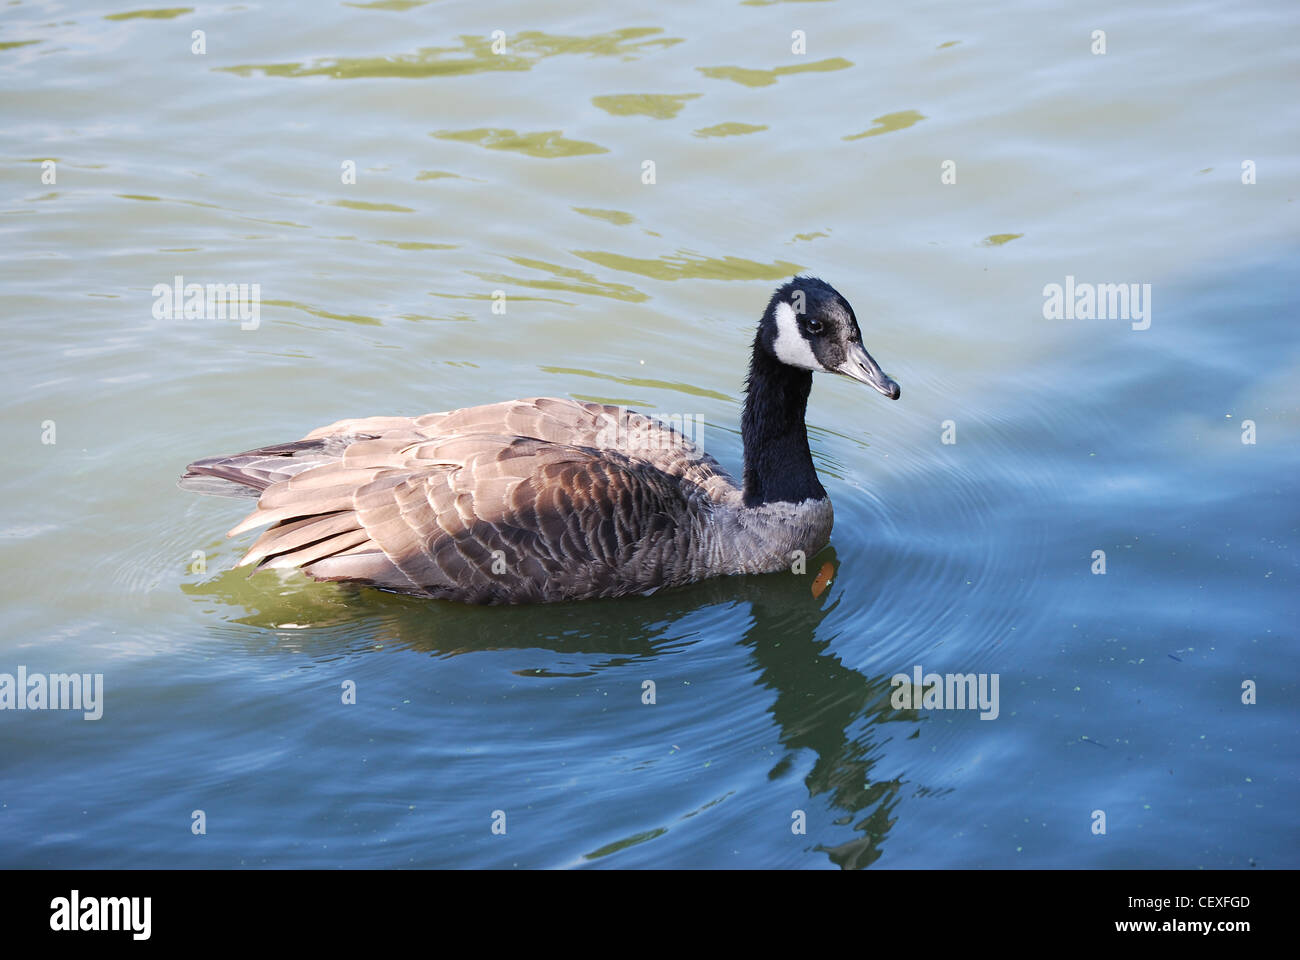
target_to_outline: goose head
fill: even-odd
[[[756,345],[781,364],[797,369],[838,374],[871,386],[887,398],[897,400],[901,393],[899,385],[885,374],[863,346],[861,332],[852,307],[845,298],[826,282],[813,277],[796,277],[775,291],[760,323]]]

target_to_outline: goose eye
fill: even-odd
[[[810,333],[817,334],[822,332],[823,325],[821,320],[816,318],[808,318],[806,321],[806,327]]]

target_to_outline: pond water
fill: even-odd
[[[1300,24],[1295,4],[1036,4],[665,3],[633,13],[573,2],[305,2],[148,10],[118,3],[12,3],[0,10],[0,286],[4,326],[0,672],[103,674],[102,717],[67,711],[0,711],[0,865],[15,867],[601,867],[1297,867],[1297,477],[1300,473],[1296,70]],[[187,461],[295,438],[343,416],[420,413],[517,397],[568,396],[698,419],[707,449],[738,473],[740,393],[754,326],[772,289],[797,271],[824,277],[855,305],[868,349],[903,387],[898,404],[844,379],[816,378],[808,414],[811,448],[837,515],[831,546],[801,573],[718,580],[645,598],[525,608],[470,608],[231,568],[254,535],[224,539],[248,504],[194,496],[174,486]],[[917,669],[997,677],[998,715],[899,706],[890,678]],[[241,319],[168,316],[152,291],[181,282],[247,284],[259,310]],[[1137,284],[1129,309],[1052,311],[1050,285]]]

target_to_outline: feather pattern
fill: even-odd
[[[533,398],[408,418],[381,417],[342,421],[313,431],[301,441],[193,463],[185,475],[217,477],[261,490],[257,507],[229,535],[271,524],[239,562],[274,568],[298,567],[321,580],[360,580],[388,590],[476,603],[517,603],[618,596],[693,582],[707,576],[790,565],[787,552],[767,563],[755,550],[722,549],[721,534],[742,526],[728,521],[740,505],[740,491],[724,468],[670,426],[618,407],[553,398]]]

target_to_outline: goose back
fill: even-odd
[[[393,591],[479,603],[542,602],[644,593],[725,573],[764,572],[789,566],[792,550],[818,550],[830,536],[830,501],[745,508],[736,482],[716,461],[668,425],[623,408],[556,398],[531,398],[408,418],[382,417],[345,420],[312,431],[303,440],[193,463],[180,483],[208,493],[214,483],[259,495],[257,507],[230,535],[272,523],[240,562],[275,568],[299,567],[316,579],[358,581]]]

